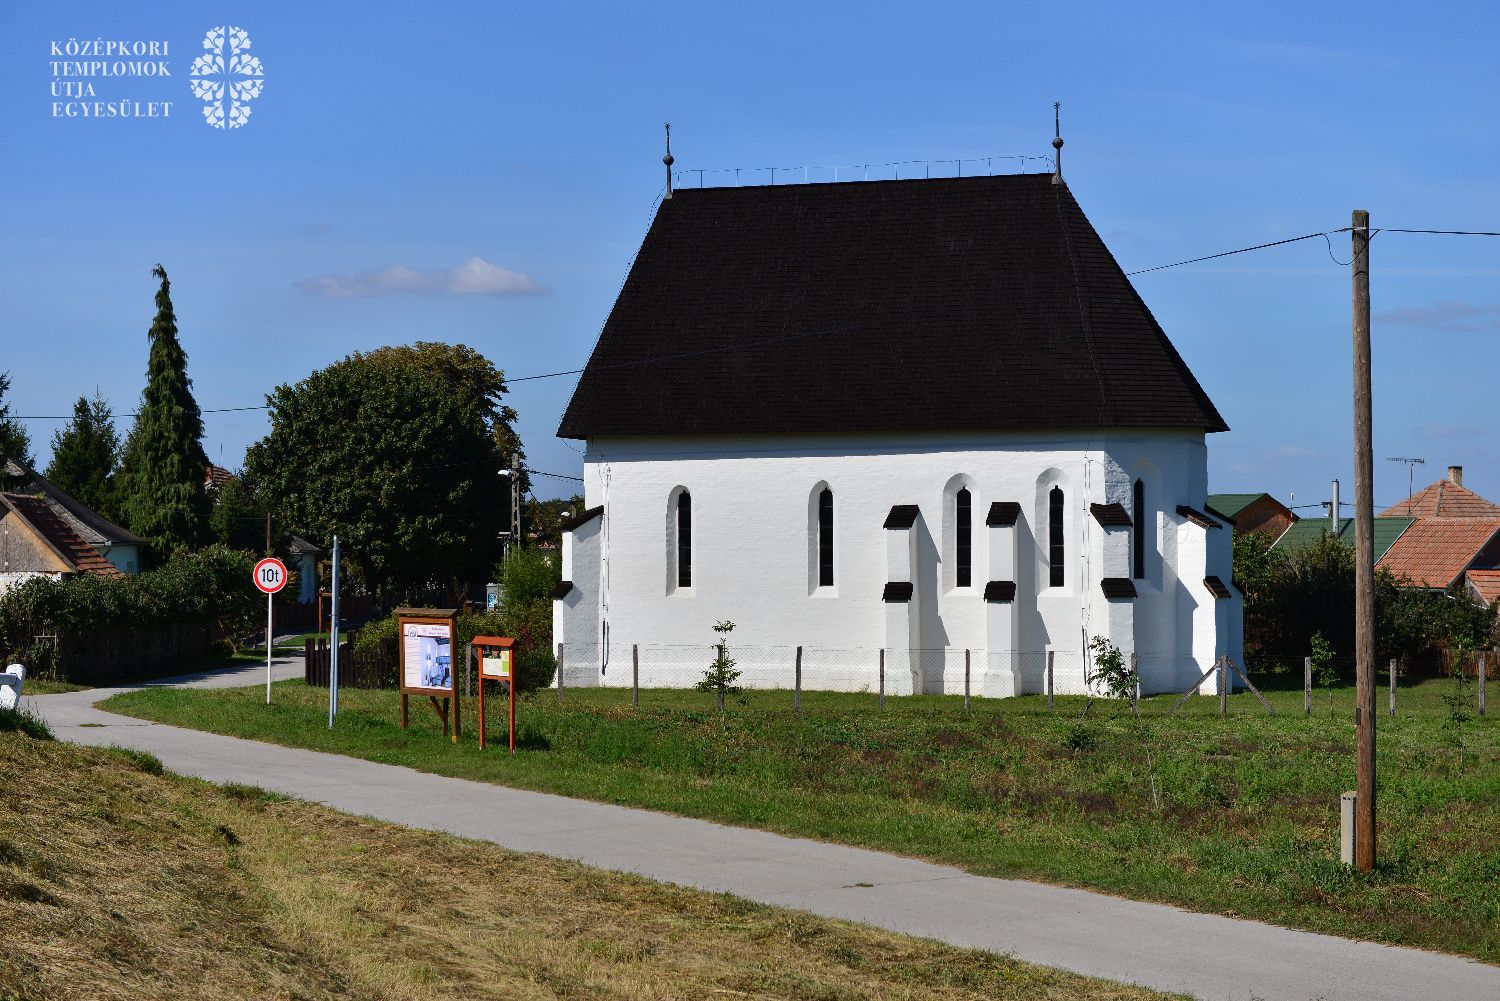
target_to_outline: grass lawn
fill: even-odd
[[[435,712],[414,697],[409,731],[399,730],[397,693],[343,689],[337,729],[326,728],[326,691],[294,682],[278,685],[270,708],[255,691],[153,689],[118,695],[104,706],[132,716],[393,763],[448,775],[643,807],[896,852],[961,866],[976,873],[1031,878],[1349,936],[1421,946],[1500,962],[1500,726],[1493,716],[1454,724],[1441,698],[1453,682],[1430,681],[1400,690],[1401,715],[1379,719],[1379,869],[1363,876],[1337,862],[1338,794],[1354,787],[1352,688],[1319,692],[1316,712],[1304,719],[1301,692],[1268,693],[1279,712],[1268,716],[1250,694],[1233,696],[1228,719],[1219,720],[1214,699],[1198,697],[1169,719],[1170,697],[1146,700],[1147,738],[1125,708],[1062,697],[1051,714],[1040,697],[978,701],[967,715],[959,697],[891,698],[884,713],[870,694],[807,693],[799,716],[787,692],[756,692],[721,718],[708,695],[687,691],[644,691],[640,710],[631,709],[628,689],[569,689],[561,708],[550,691],[523,698],[518,710],[522,749],[513,759],[495,746],[479,751],[471,728],[457,747],[442,739]],[[1158,793],[1153,801],[1145,750],[1150,743]],[[468,702],[463,715],[469,728],[478,715]]]
[[[758,998],[801,999],[1149,999],[1162,995],[898,935],[457,839],[362,819],[244,787],[219,787],[166,774],[150,755],[82,748],[0,732],[9,780],[0,801],[0,922],[8,936],[0,957],[0,997],[32,999],[239,998],[357,999]]]

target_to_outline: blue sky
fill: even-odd
[[[586,359],[662,188],[661,122],[671,119],[678,169],[845,164],[1050,152],[1052,100],[1063,101],[1066,178],[1126,270],[1349,224],[1350,209],[1369,208],[1375,227],[1500,229],[1494,101],[1500,74],[1492,49],[1500,15],[1480,4],[1294,4],[1209,14],[1203,4],[425,4],[8,3],[0,7],[0,366],[12,373],[14,410],[23,415],[66,414],[73,398],[99,387],[120,410],[131,410],[143,381],[155,262],[167,265],[197,397],[205,409],[260,404],[266,391],[356,350],[426,338],[472,344],[514,377],[577,367]],[[1352,485],[1348,274],[1321,240],[1137,277],[1137,286],[1234,430],[1209,439],[1213,490],[1267,490],[1299,504],[1326,498],[1331,477]],[[1407,470],[1384,456],[1425,456],[1418,485],[1461,463],[1469,486],[1500,500],[1500,455],[1492,431],[1491,384],[1500,359],[1500,239],[1381,235],[1373,241],[1376,502],[1403,499]],[[169,119],[53,118],[50,44],[71,39],[168,40],[171,78],[94,80],[99,100],[173,101]],[[265,87],[243,129],[207,128],[187,76],[209,26],[242,25],[264,67]],[[510,397],[534,468],[577,474],[581,455],[553,436],[572,378],[517,383]],[[267,425],[256,412],[208,416],[207,450],[232,468]],[[59,422],[29,421],[39,453]],[[567,482],[541,479],[538,493],[567,492]],[[1350,239],[1338,234],[1331,252],[1347,262]]]

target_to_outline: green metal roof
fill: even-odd
[[[1317,542],[1330,529],[1326,518],[1311,518],[1295,522],[1277,539],[1272,548],[1291,549]],[[1414,523],[1416,519],[1400,517],[1376,517],[1374,521],[1373,544],[1375,561],[1381,559],[1401,535]],[[1338,538],[1352,545],[1354,541],[1354,524],[1352,518],[1342,518],[1340,522]]]
[[[1220,493],[1208,495],[1207,504],[1215,510],[1231,518],[1235,518],[1241,512],[1257,500],[1267,495],[1263,492],[1256,493]]]

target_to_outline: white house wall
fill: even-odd
[[[1207,492],[1205,441],[1200,432],[1142,430],[1081,435],[1076,432],[755,437],[591,439],[585,458],[585,502],[606,511],[565,538],[564,574],[575,590],[555,606],[555,637],[567,647],[568,684],[628,684],[631,646],[640,645],[642,684],[687,684],[702,674],[719,620],[737,624],[730,638],[749,685],[790,687],[794,648],[803,646],[805,687],[875,690],[879,649],[887,647],[887,691],[962,691],[965,650],[969,650],[974,692],[998,695],[1041,691],[1047,652],[1055,653],[1057,691],[1084,691],[1087,636],[1102,634],[1139,659],[1147,691],[1186,687],[1217,654],[1239,657],[1239,598],[1216,601],[1203,584],[1206,567],[1229,583],[1229,527],[1207,531],[1177,515],[1178,504],[1203,509]],[[1098,586],[1104,576],[1130,576],[1129,529],[1102,529],[1089,513],[1090,503],[1132,504],[1131,487],[1142,478],[1153,541],[1135,600],[1106,602]],[[692,587],[674,586],[669,498],[684,488],[692,495]],[[952,570],[952,504],[958,483],[972,492],[972,584],[959,588]],[[816,587],[816,491],[826,484],[834,496],[835,583]],[[1064,489],[1067,562],[1063,587],[1048,587],[1047,495],[1054,484]],[[984,517],[994,501],[1019,502],[1021,516],[1007,538],[993,537]],[[881,595],[901,563],[908,563],[915,594],[909,607],[892,608]],[[998,616],[983,596],[986,581],[1012,579],[1017,587],[1009,615]],[[921,513],[909,532],[882,528],[893,504],[917,504]],[[897,648],[904,624],[913,655]]]

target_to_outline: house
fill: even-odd
[[[1404,501],[1387,509],[1376,521],[1387,520],[1398,514],[1412,519],[1412,524],[1378,560],[1376,565],[1385,567],[1410,586],[1445,590],[1462,586],[1487,606],[1500,597],[1500,507],[1463,486],[1463,467],[1450,465],[1445,476]]]
[[[143,539],[96,512],[41,475],[12,461],[7,461],[6,470],[10,478],[23,484],[16,492],[38,496],[72,532],[82,539],[107,561],[125,574],[137,574],[143,566],[142,557],[146,544]]]
[[[790,687],[795,648],[801,647],[804,686],[874,691],[883,662],[887,692],[963,692],[968,662],[975,694],[1041,692],[1052,653],[1058,691],[1085,691],[1088,640],[1102,635],[1138,661],[1145,691],[1187,690],[1221,657],[1241,658],[1241,597],[1231,582],[1232,528],[1206,510],[1206,435],[1228,427],[1057,175],[1022,175],[681,190],[662,201],[562,420],[559,436],[584,441],[585,510],[563,525],[563,582],[555,596],[554,625],[570,684],[629,684],[632,645],[639,645],[642,684],[687,685],[701,677],[714,623],[730,619],[743,684]]]
[[[1274,540],[1278,537],[1293,523],[1299,520],[1297,515],[1269,494],[1263,493],[1226,493],[1210,494],[1207,499],[1207,506],[1211,513],[1232,521],[1236,535],[1257,532],[1267,535]]]
[[[1317,542],[1325,535],[1333,535],[1351,546],[1354,544],[1355,532],[1354,519],[1341,517],[1335,532],[1328,518],[1315,518],[1298,520],[1288,526],[1277,538],[1270,548],[1287,551]],[[1416,519],[1381,515],[1373,520],[1373,544],[1374,558],[1378,564],[1397,541],[1416,523]]]
[[[318,560],[323,551],[314,544],[296,535],[290,535],[288,543],[288,547],[291,558],[291,569],[296,573],[299,586],[296,600],[297,604],[309,604],[318,600],[319,581]]]
[[[0,495],[0,594],[29,578],[42,577],[53,579],[84,573],[110,577],[122,576],[121,572],[75,532],[52,508],[44,498],[30,494],[3,491]]]

